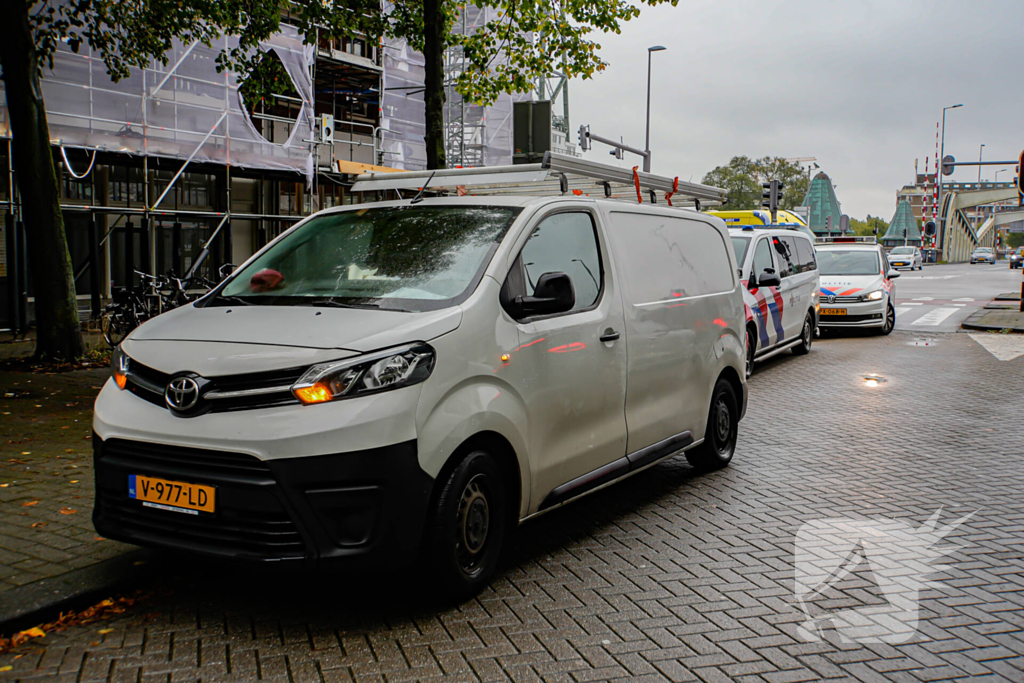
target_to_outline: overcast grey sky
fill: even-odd
[[[817,157],[820,168],[831,176],[844,212],[860,220],[869,214],[892,218],[897,188],[912,181],[916,157],[923,173],[925,157],[935,155],[936,124],[945,106],[963,102],[964,107],[946,112],[946,152],[960,160],[977,160],[981,142],[988,160],[1016,159],[1024,146],[1024,0],[848,0],[844,2],[797,0],[680,0],[678,7],[645,8],[639,18],[626,24],[621,35],[601,36],[602,55],[611,65],[593,80],[571,82],[570,113],[573,135],[580,124],[590,124],[592,132],[643,147],[647,46],[662,44],[669,50],[653,54],[652,125],[653,172],[699,181],[705,172],[735,156]],[[614,162],[603,145],[597,144],[584,158]],[[977,166],[956,171],[954,180],[977,180]],[[992,178],[997,167],[983,167],[982,177]],[[1000,181],[1012,179],[1012,169],[999,175]]]

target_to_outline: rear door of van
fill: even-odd
[[[690,433],[695,440],[703,437],[712,388],[718,374],[716,346],[727,329],[740,325],[733,334],[743,333],[742,300],[739,296],[728,235],[712,224],[678,212],[608,208],[608,230],[616,267],[623,286],[627,355],[627,380],[625,410],[628,434],[627,452],[631,454],[652,445]]]

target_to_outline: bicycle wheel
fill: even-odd
[[[101,319],[101,327],[104,339],[113,348],[120,344],[127,335],[130,330],[119,311],[110,311],[104,313]]]

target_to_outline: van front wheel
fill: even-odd
[[[448,475],[435,506],[428,550],[433,573],[447,595],[460,601],[472,597],[486,585],[496,569],[500,556],[506,528],[506,502],[499,469],[493,457],[485,451],[476,450],[469,453]]]
[[[731,384],[724,379],[719,379],[715,386],[712,397],[704,440],[700,445],[686,453],[687,461],[696,468],[708,470],[721,468],[729,464],[734,454],[738,433],[738,424],[739,414],[737,397]]]

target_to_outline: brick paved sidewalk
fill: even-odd
[[[49,635],[0,658],[0,680],[115,681],[404,681],[449,678],[466,681],[755,681],[759,683],[829,679],[869,681],[1024,680],[1024,443],[1021,439],[1020,406],[1024,404],[1024,357],[1002,362],[965,333],[928,338],[898,331],[887,337],[832,337],[816,342],[809,357],[780,356],[760,366],[751,381],[750,405],[733,466],[712,474],[697,474],[679,457],[522,527],[498,576],[478,598],[457,607],[439,606],[416,572],[374,577],[294,572],[272,573],[199,560],[123,616]],[[917,635],[905,643],[848,643],[827,629],[821,642],[807,642],[796,630],[805,619],[794,595],[794,538],[803,523],[829,517],[897,519],[919,527],[941,506],[941,523],[978,511],[946,540],[957,548],[944,561],[950,568],[931,576],[943,585],[922,591]],[[856,571],[826,594],[819,607],[830,611],[880,603],[882,596],[870,571]],[[887,381],[871,387],[862,377],[871,372]]]
[[[52,579],[125,553],[131,546],[98,538],[91,522],[93,487],[91,440],[92,403],[99,388],[109,375],[107,368],[55,374],[0,372],[0,510],[4,519],[0,529],[0,599],[4,614],[15,608],[17,590],[44,579]]]

